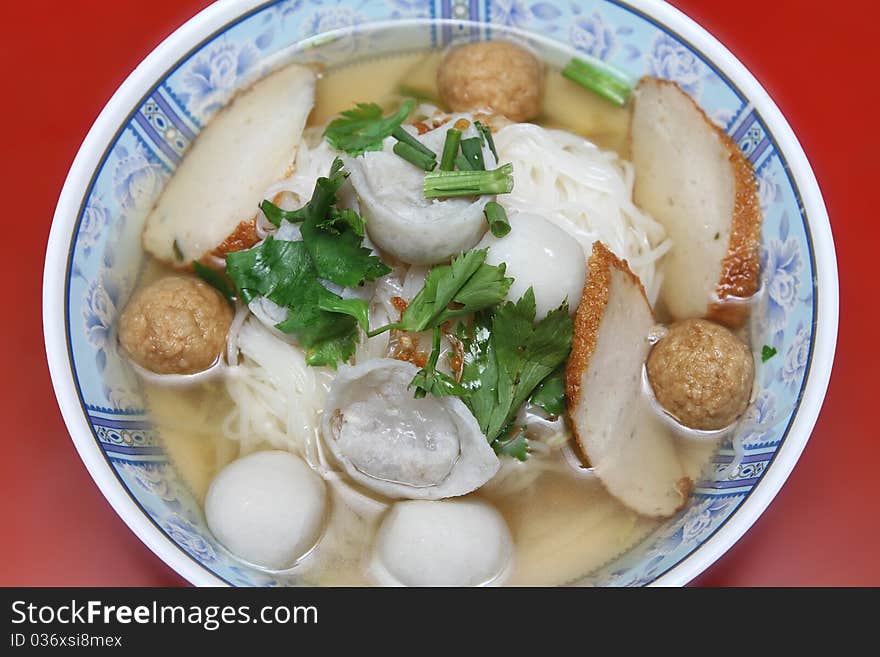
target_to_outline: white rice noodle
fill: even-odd
[[[265,297],[255,297],[248,306],[251,313],[268,329],[277,337],[288,342],[295,343],[293,336],[285,335],[274,326],[286,320],[288,313],[287,308],[280,306],[271,300]]]
[[[250,310],[245,304],[236,304],[236,312],[231,323],[227,336],[227,340],[226,359],[229,366],[234,366],[238,364],[239,346],[239,333],[244,323],[250,315]]]
[[[236,406],[223,423],[224,436],[242,443],[242,453],[250,452],[256,444],[267,443],[275,448],[288,450],[301,456],[318,472],[326,471],[326,462],[319,447],[319,416],[323,408],[333,373],[325,368],[307,366],[303,350],[279,338],[255,318],[248,318],[242,324],[236,337],[241,363],[227,371],[226,387]]]
[[[531,212],[539,214],[563,228],[579,241],[587,254],[591,253],[593,241],[600,240],[618,256],[626,260],[641,280],[652,303],[656,300],[661,281],[656,271],[656,263],[671,247],[663,226],[636,207],[632,201],[634,172],[632,164],[619,158],[615,153],[603,151],[589,141],[565,131],[548,129],[532,124],[511,124],[498,132],[494,138],[501,162],[512,162],[514,169],[514,190],[509,194],[499,196],[497,200],[509,211]]]
[[[430,268],[425,266],[413,265],[408,268],[403,279],[403,284],[400,296],[408,302],[411,301],[422,288],[429,272]]]

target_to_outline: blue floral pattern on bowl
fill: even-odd
[[[211,573],[234,585],[273,585],[275,580],[232,559],[207,531],[200,507],[169,462],[147,417],[135,376],[117,351],[114,323],[129,294],[140,264],[139,236],[143,218],[199,129],[234,92],[264,72],[272,57],[292,45],[328,31],[367,26],[373,22],[419,18],[435,21],[407,32],[406,48],[442,47],[455,39],[489,39],[499,28],[512,27],[553,38],[565,47],[606,61],[635,78],[645,73],[677,81],[731,135],[756,167],[763,215],[763,301],[753,325],[755,343],[774,346],[779,354],[759,367],[757,396],[739,455],[731,444],[722,447],[688,507],[629,552],[587,577],[587,584],[640,585],[649,583],[689,556],[725,522],[760,481],[783,440],[798,403],[812,351],[815,316],[813,254],[801,201],[774,141],[754,108],[697,50],[644,15],[612,0],[573,0],[563,3],[522,0],[283,0],[262,7],[217,33],[159,81],[116,137],[94,178],[80,215],[68,271],[67,314],[68,336],[77,385],[99,446],[134,500],[172,542]],[[335,40],[323,55],[331,67],[369,52],[387,52],[394,47],[366,29]]]

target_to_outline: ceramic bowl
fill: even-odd
[[[757,371],[757,397],[743,431],[722,446],[687,508],[627,553],[577,583],[608,585],[683,585],[704,570],[749,528],[784,483],[809,438],[829,380],[837,330],[838,288],[835,256],[828,219],[814,175],[789,125],[755,78],[712,36],[669,4],[647,0],[574,0],[564,3],[522,0],[288,0],[278,2],[231,0],[208,7],[167,38],[137,67],[104,108],[77,154],[60,197],[49,240],[44,279],[45,342],[55,391],[71,437],[94,480],[121,518],[161,559],[194,585],[277,585],[271,576],[235,562],[207,531],[202,511],[166,456],[146,413],[136,377],[118,352],[114,326],[130,292],[141,262],[139,235],[144,217],[201,127],[235,91],[287,58],[320,61],[331,70],[363,57],[441,47],[460,40],[491,39],[509,32],[530,40],[548,59],[562,61],[579,52],[607,61],[635,78],[645,74],[675,80],[736,140],[755,167],[764,217],[762,247],[762,299],[753,317],[753,342],[775,347],[779,353]]]

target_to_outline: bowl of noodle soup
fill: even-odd
[[[318,68],[317,101],[309,116],[292,175],[265,188],[262,199],[286,194],[305,202],[337,156],[319,134],[329,120],[358,101],[379,101],[406,86],[426,118],[436,111],[429,83],[444,51],[461,44],[508,39],[522,44],[556,71],[578,55],[607,62],[634,80],[646,76],[673,81],[742,152],[754,171],[761,214],[760,281],[746,329],[753,348],[775,351],[772,357],[757,360],[749,409],[701,467],[686,505],[660,520],[616,511],[589,482],[572,484],[562,492],[545,491],[569,504],[576,487],[584,520],[567,535],[539,522],[537,505],[523,502],[524,492],[561,465],[553,440],[530,440],[530,460],[505,459],[485,489],[517,539],[516,570],[509,584],[684,585],[710,565],[750,527],[783,484],[808,440],[828,384],[837,330],[837,272],[832,237],[820,191],[803,152],[780,112],[752,75],[707,32],[668,4],[648,1],[578,0],[565,7],[540,2],[520,12],[518,3],[369,0],[330,7],[308,0],[265,3],[243,0],[213,5],[193,18],[158,46],[117,91],[92,127],[71,168],[53,220],[44,276],[44,335],[53,383],[70,434],[93,479],[125,523],[166,563],[194,585],[274,586],[385,583],[382,578],[361,580],[364,521],[380,511],[370,496],[333,497],[332,513],[345,518],[325,525],[320,542],[302,555],[320,559],[321,545],[331,539],[338,548],[330,564],[311,570],[266,567],[236,556],[206,523],[205,506],[212,478],[231,461],[265,449],[294,453],[332,487],[341,476],[317,434],[336,372],[309,364],[305,351],[287,348],[264,327],[284,321],[278,305],[260,297],[232,313],[224,357],[230,371],[192,386],[185,380],[159,383],[125,356],[119,344],[118,318],[139,286],[163,273],[144,253],[143,225],[193,142],[231,98],[281,66],[297,61]],[[675,245],[662,224],[632,201],[635,171],[627,157],[630,116],[567,90],[559,73],[550,73],[541,120],[510,124],[495,133],[496,157],[513,165],[516,190],[502,203],[509,216],[539,214],[587,252],[596,240],[627,262],[653,305],[663,287],[663,259]],[[371,286],[371,327],[395,322],[400,312],[396,299],[414,299],[431,269],[414,258]],[[360,342],[352,358],[355,370],[388,353],[391,333]],[[278,230],[258,218],[254,226],[258,239],[299,229],[286,222]],[[370,176],[345,160],[354,182],[370,186]],[[383,528],[378,542],[395,533]]]

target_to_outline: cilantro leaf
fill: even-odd
[[[433,337],[433,347],[427,365],[419,371],[408,386],[415,389],[415,398],[424,398],[428,392],[437,397],[452,396],[464,396],[468,391],[450,376],[437,370],[436,366],[439,358],[441,330],[439,326],[434,328]]]
[[[347,208],[340,210],[338,208],[332,207],[324,220],[317,222],[316,226],[333,233],[338,234],[347,228],[351,229],[354,233],[361,237],[365,237],[365,223],[361,216],[355,211]]]
[[[436,320],[440,323],[496,305],[504,300],[513,281],[511,277],[505,277],[506,265],[502,263],[496,266],[482,263],[454,295],[452,301],[453,307],[446,307]],[[486,250],[477,253],[483,253],[481,260],[485,258]]]
[[[499,435],[508,423],[507,417],[513,403],[514,389],[511,379],[498,359],[492,338],[492,316],[486,313],[477,316],[471,326],[458,335],[465,348],[462,369],[461,383],[470,393],[463,399],[472,412],[490,443]]]
[[[351,332],[327,338],[307,349],[307,364],[311,366],[326,366],[335,369],[339,362],[348,362],[353,356],[356,350],[358,341],[357,332],[354,328]]]
[[[260,206],[267,218],[276,226],[280,226],[282,220],[302,224],[302,237],[317,270],[319,277],[345,287],[355,287],[367,280],[374,280],[389,273],[391,269],[368,249],[361,245],[366,230],[363,220],[353,209],[339,209],[335,207],[338,191],[347,177],[342,160],[335,158],[328,177],[318,177],[311,199],[302,207],[293,211],[284,211],[266,200]]]
[[[324,296],[319,299],[319,308],[325,311],[339,313],[348,315],[354,318],[364,331],[369,331],[369,305],[367,301],[360,299],[344,299],[330,292],[328,296]]]
[[[762,363],[765,363],[777,354],[777,348],[767,345],[762,346]]]
[[[272,223],[278,226],[284,221],[301,223],[302,241],[276,240],[271,234],[260,244],[248,250],[227,254],[227,274],[233,282],[241,299],[246,303],[261,295],[288,309],[287,318],[276,326],[279,330],[295,335],[298,342],[305,349],[308,364],[335,367],[338,361],[350,360],[359,339],[358,326],[367,332],[369,328],[369,305],[362,299],[345,299],[325,288],[321,281],[328,281],[344,287],[355,287],[389,273],[391,269],[362,244],[366,228],[362,219],[354,210],[336,208],[338,190],[348,176],[341,160],[336,158],[327,177],[318,178],[311,199],[301,208],[291,211],[283,210],[266,200],[260,207]]]
[[[258,296],[267,296],[280,305],[287,306],[294,296],[297,284],[307,284],[307,279],[313,276],[313,268],[303,245],[298,242],[282,241],[276,240],[270,235],[260,244],[250,249],[228,253],[226,259],[226,270],[236,287],[240,297],[246,304]]]
[[[561,307],[551,312],[542,320],[535,325],[534,330],[524,341],[513,348],[511,355],[506,354],[510,346],[503,344],[503,331],[498,341],[500,353],[506,358],[516,383],[516,392],[513,405],[513,413],[527,400],[535,388],[550,374],[566,360],[570,351],[573,334],[573,325],[566,302]],[[499,312],[493,325],[496,332],[503,323],[503,315]],[[534,304],[534,296],[531,287],[524,296],[529,296]],[[514,354],[517,358],[518,369],[514,369],[513,363]],[[511,303],[500,308],[502,312]]]
[[[457,317],[468,315],[497,304],[503,300],[513,280],[504,276],[505,270],[504,265],[496,266],[486,264],[487,249],[469,251],[453,259],[451,264],[431,268],[423,287],[407,306],[399,322],[379,328],[370,334],[375,335],[391,328],[417,332],[432,328]]]
[[[319,277],[345,287],[357,287],[366,280],[374,280],[391,272],[390,268],[378,257],[372,254],[371,250],[362,246],[363,237],[352,227],[352,223],[357,223],[351,215],[357,213],[351,212],[339,213],[338,218],[335,222],[325,218],[310,217],[303,222],[301,230],[303,240],[318,272]]]
[[[409,99],[393,114],[387,117],[383,117],[381,108],[374,103],[358,103],[356,108],[342,112],[340,117],[330,122],[325,131],[324,136],[330,145],[353,156],[360,156],[366,151],[381,150],[383,141],[407,118],[414,105],[414,101]]]
[[[517,302],[508,302],[499,307],[491,317],[484,315],[478,316],[470,328],[463,331],[460,336],[465,347],[462,385],[471,392],[464,400],[471,410],[490,442],[494,444],[514,420],[517,411],[539,384],[562,365],[570,352],[574,326],[565,303],[534,325],[535,301],[533,292],[530,288]]]
[[[531,397],[531,403],[547,412],[551,416],[558,417],[565,413],[567,408],[565,395],[564,374],[563,369],[559,368],[549,376],[540,384]]]
[[[288,309],[288,318],[277,325],[278,330],[295,335],[300,345],[306,350],[309,365],[327,365],[335,367],[337,361],[349,359],[354,352],[358,339],[357,325],[365,311],[352,300],[347,301],[326,289],[319,281],[317,271],[303,242],[276,240],[270,235],[259,245],[247,250],[229,253],[227,257],[227,273],[235,284],[241,298],[247,303],[257,296],[263,296]]]
[[[528,459],[528,441],[523,430],[521,430],[511,437],[496,440],[493,447],[498,455],[503,455],[510,456],[524,462]]]

